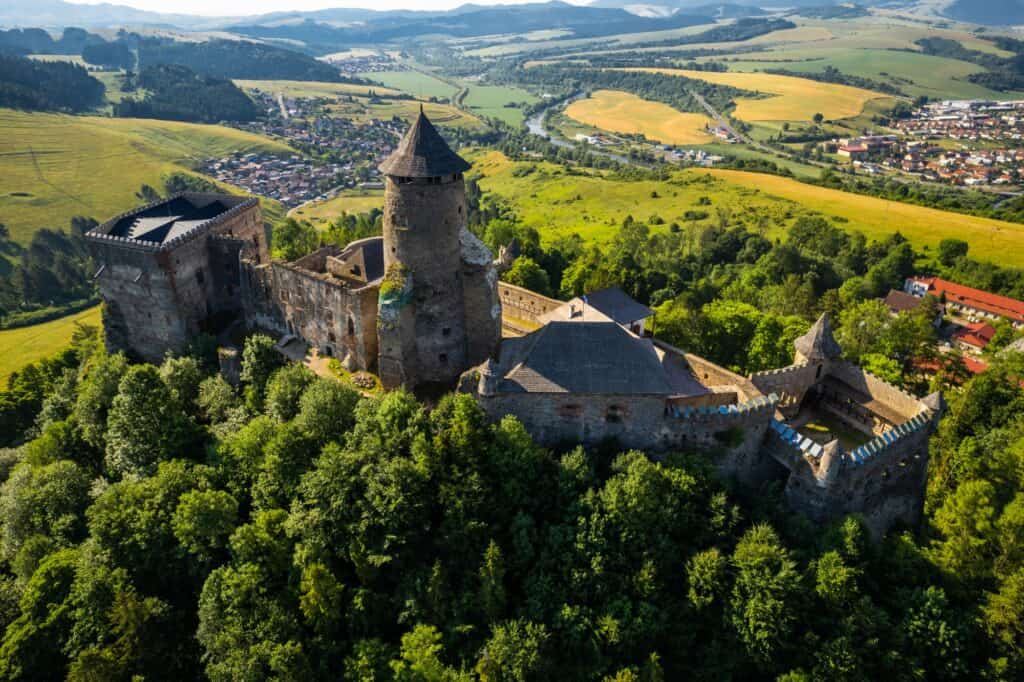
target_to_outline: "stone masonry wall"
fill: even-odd
[[[885,404],[908,420],[920,413],[922,406],[918,398],[872,375],[849,362],[842,361],[831,364],[828,373],[860,391]]]
[[[399,355],[381,360],[383,382],[389,386],[395,385],[394,375],[405,375],[405,382],[413,386],[426,382],[453,383],[470,365],[467,360],[467,336],[464,309],[461,232],[466,223],[466,211],[464,182],[460,175],[438,179],[429,178],[400,182],[390,176],[386,180],[383,235],[385,271],[400,267],[411,277],[412,289],[413,326],[401,321],[395,332],[408,337],[405,341],[385,344]],[[415,357],[408,357],[405,351],[415,347]],[[389,368],[403,366],[402,370],[394,372]]]

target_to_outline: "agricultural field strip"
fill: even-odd
[[[96,306],[87,310],[44,323],[10,330],[0,330],[0,387],[6,388],[8,377],[13,372],[32,362],[42,359],[67,347],[74,331],[76,322],[96,326],[100,325],[100,307]]]
[[[629,134],[642,134],[650,140],[667,144],[694,145],[711,141],[712,137],[705,129],[712,121],[707,116],[691,113],[682,113],[663,103],[645,100],[629,93],[607,90],[593,92],[590,98],[573,102],[565,111],[566,116],[593,127],[611,132]]]

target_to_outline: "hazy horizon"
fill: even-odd
[[[449,10],[468,3],[486,5],[517,4],[530,4],[549,0],[250,0],[243,4],[229,0],[176,0],[172,2],[165,0],[66,0],[73,4],[91,5],[110,4],[129,6],[136,9],[169,14],[191,14],[205,16],[237,16],[258,15],[273,12],[302,11],[342,8],[381,10]],[[586,5],[588,0],[563,0],[573,4]]]

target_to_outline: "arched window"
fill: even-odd
[[[347,332],[349,336],[354,336],[355,333],[354,322],[353,318],[350,315],[347,322]]]

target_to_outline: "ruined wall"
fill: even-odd
[[[832,364],[828,369],[828,373],[885,405],[900,414],[903,418],[908,420],[915,416],[922,410],[922,406],[918,398],[870,374],[850,362],[840,361]]]
[[[352,368],[370,370],[375,369],[378,351],[376,329],[378,284],[370,284],[351,289],[338,282],[299,267],[298,263],[313,265],[330,255],[326,248],[293,264],[275,262],[269,266],[255,266],[250,264],[247,268],[246,315],[250,325],[281,333],[293,333],[324,355],[345,359],[349,355]]]
[[[504,282],[498,282],[498,291],[504,315],[508,317],[539,324],[539,317],[563,305],[562,301],[546,297],[524,288]]]
[[[399,266],[412,280],[411,300],[413,324],[409,325],[403,316],[399,318],[395,332],[406,337],[402,342],[388,343],[394,354],[382,362],[382,367],[403,367],[398,371],[386,370],[381,377],[385,385],[394,386],[394,376],[405,376],[405,383],[415,385],[426,382],[453,383],[470,365],[467,359],[467,334],[464,313],[461,231],[466,223],[465,185],[461,175],[442,178],[386,179],[384,218],[384,261],[386,273]],[[415,348],[414,356],[407,355],[410,348]]]

